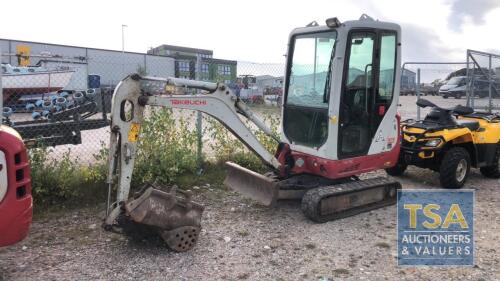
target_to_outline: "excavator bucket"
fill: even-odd
[[[198,238],[201,228],[201,218],[204,207],[197,203],[191,201],[191,192],[178,190],[173,187],[168,193],[158,189],[151,185],[139,197],[128,202],[125,206],[126,214],[130,219],[136,223],[150,226],[158,230],[159,234],[172,250],[180,252],[186,251],[192,248],[195,244]]]
[[[278,182],[270,178],[245,168],[233,162],[226,162],[228,172],[224,182],[224,184],[233,190],[266,206],[270,206],[274,204],[278,198],[279,190]]]

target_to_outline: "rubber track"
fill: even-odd
[[[349,194],[382,186],[387,186],[387,191],[391,188],[395,188],[397,194],[397,190],[401,189],[401,184],[396,181],[390,181],[385,178],[375,178],[371,179],[363,180],[329,186],[320,187],[309,190],[304,196],[302,200],[302,210],[304,215],[313,221],[321,223],[351,216],[364,212],[390,205],[395,204],[397,199],[396,194],[391,198],[385,198],[385,200],[377,202],[336,213],[321,216],[320,212],[321,200],[332,197],[332,196]]]

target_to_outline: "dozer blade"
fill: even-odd
[[[187,251],[195,245],[201,228],[201,218],[204,207],[201,205],[191,201],[191,192],[178,190],[172,188],[169,193],[150,186],[137,198],[128,202],[125,206],[126,214],[133,222],[153,227],[158,231],[160,235],[171,249],[177,251]]]
[[[394,181],[390,181],[384,178],[375,178],[371,179],[363,180],[329,186],[325,186],[312,189],[307,192],[302,199],[302,211],[308,218],[316,222],[324,222],[352,216],[357,214],[390,205],[395,204],[397,199],[397,190],[401,188],[401,183]]]
[[[228,171],[224,184],[233,190],[266,206],[270,206],[274,204],[278,197],[279,189],[277,181],[265,176],[240,166],[232,162],[226,162],[226,164]]]

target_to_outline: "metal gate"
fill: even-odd
[[[466,74],[467,78],[467,105],[475,109],[484,110],[491,112],[495,110],[500,110],[500,78],[497,74],[500,70],[500,55],[473,50],[467,50],[467,70]],[[483,99],[488,98],[486,103],[482,102],[478,102],[478,98]]]

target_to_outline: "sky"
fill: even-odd
[[[304,26],[314,20],[321,24],[329,17],[337,17],[342,21],[358,19],[363,12],[376,19],[398,23],[403,27],[403,61],[465,61],[467,48],[500,53],[500,37],[497,30],[500,25],[500,0],[384,0],[272,1],[268,0],[236,1],[211,0],[157,1],[146,0],[138,1],[89,0],[81,1],[32,0],[16,1],[11,0],[0,3],[2,24],[0,28],[0,38],[25,40],[99,48],[122,50],[122,24],[126,24],[125,33],[125,51],[146,52],[150,47],[166,44],[209,49],[214,50],[214,57],[219,58],[262,63],[283,63],[289,32],[296,27]]]

